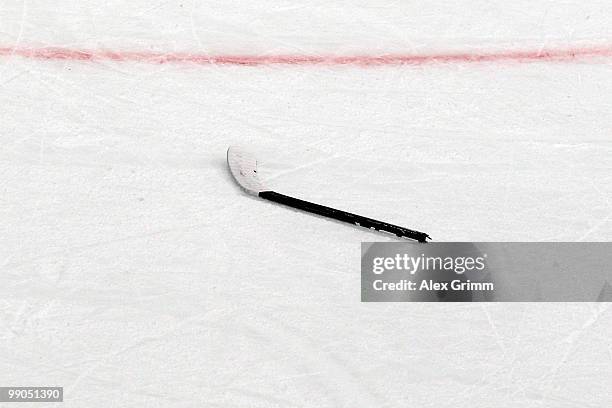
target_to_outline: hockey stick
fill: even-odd
[[[257,175],[257,163],[254,157],[239,147],[235,146],[230,146],[227,152],[227,160],[231,173],[238,184],[248,193],[270,201],[329,218],[367,228],[390,233],[400,237],[410,238],[418,241],[424,243],[430,238],[428,234],[387,223],[366,217],[332,208],[284,195],[267,189],[261,182]]]

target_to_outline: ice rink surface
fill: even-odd
[[[612,58],[605,56],[564,61],[433,62],[421,65],[234,65],[30,58],[4,52],[0,66],[0,385],[64,386],[66,407],[582,407],[603,407],[612,405],[612,310],[605,304],[360,304],[360,242],[393,239],[290,210],[243,194],[227,171],[225,152],[230,143],[248,146],[260,159],[260,175],[276,191],[424,231],[436,241],[609,241],[612,237]],[[76,49],[222,55],[352,55],[466,53],[612,45],[612,4],[608,1],[280,1],[8,1],[0,4],[0,48],[38,49],[43,46]]]

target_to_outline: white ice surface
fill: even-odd
[[[360,242],[390,238],[290,210],[247,196],[236,186],[227,169],[225,153],[229,144],[249,145],[260,160],[260,176],[276,191],[428,232],[436,241],[607,241],[612,239],[612,62],[459,64],[412,67],[234,67],[32,60],[0,56],[0,385],[64,385],[66,407],[245,406],[253,407],[414,406],[451,407],[603,407],[612,405],[612,309],[596,304],[368,304],[359,302]],[[0,4],[0,45],[257,54],[418,52],[595,43],[612,40],[612,3],[608,1],[354,1],[95,2],[11,0]]]

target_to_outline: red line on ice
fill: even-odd
[[[18,56],[24,58],[44,60],[95,61],[134,62],[156,64],[174,63],[179,64],[260,66],[285,64],[290,65],[328,65],[332,66],[343,65],[372,66],[397,65],[411,65],[496,62],[567,62],[598,58],[612,58],[612,45],[608,46],[546,49],[538,50],[522,50],[464,53],[414,54],[354,55],[339,56],[335,55],[217,55],[178,52],[174,53],[166,53],[142,51],[122,51],[75,49],[56,47],[33,48],[29,47],[0,47],[0,57]]]

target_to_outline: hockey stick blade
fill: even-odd
[[[254,156],[237,146],[230,146],[227,152],[227,160],[230,171],[237,183],[249,194],[277,203],[318,215],[374,230],[390,233],[399,237],[412,239],[424,243],[430,238],[428,234],[351,213],[317,204],[281,194],[266,188],[257,175],[257,162]]]

